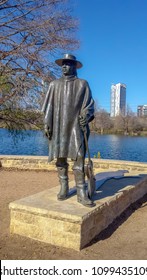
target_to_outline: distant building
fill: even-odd
[[[126,85],[121,83],[117,83],[119,84],[113,84],[111,87],[111,105],[110,116],[113,117],[114,117],[121,114],[125,115],[126,113]]]
[[[147,105],[139,105],[137,108],[137,116],[140,117],[147,116]]]

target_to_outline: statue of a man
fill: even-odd
[[[64,57],[55,61],[58,65],[62,67],[63,76],[59,79],[55,80],[50,83],[44,102],[42,110],[45,116],[44,121],[44,125],[45,133],[49,140],[49,162],[56,158],[57,159],[56,163],[61,189],[57,196],[58,200],[64,200],[68,198],[69,185],[68,184],[68,167],[67,158],[74,160],[73,169],[77,191],[77,201],[85,206],[90,207],[95,205],[92,200],[88,196],[86,190],[84,166],[85,155],[86,151],[84,137],[84,129],[86,128],[88,138],[90,133],[90,132],[88,123],[92,121],[94,117],[94,103],[88,83],[84,80],[77,77],[77,69],[82,67],[82,63],[76,60],[76,57],[70,54],[66,54]]]

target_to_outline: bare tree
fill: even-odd
[[[20,108],[26,109],[30,108],[39,109],[42,97],[42,91],[43,82],[48,80],[48,82],[56,75],[58,75],[58,70],[54,63],[54,58],[64,52],[75,49],[77,48],[79,43],[75,38],[75,32],[77,29],[78,23],[72,16],[70,9],[70,0],[39,0],[35,1],[29,0],[1,0],[0,3],[0,106],[0,118],[6,125],[14,123],[25,123],[25,118],[28,123],[31,119],[26,117],[20,118]]]
[[[115,131],[124,133],[125,134],[133,134],[139,131],[140,130],[142,130],[141,123],[138,117],[134,114],[129,106],[127,106],[127,108],[126,115],[120,114],[120,115],[115,117],[114,124]]]
[[[145,117],[138,117],[138,121],[140,128],[140,130],[147,131],[147,116],[143,116]]]
[[[98,110],[95,115],[95,125],[98,130],[100,130],[100,133],[103,134],[105,130],[109,130],[112,126],[112,122],[110,118],[110,116],[107,111],[106,111],[103,109],[98,109]]]

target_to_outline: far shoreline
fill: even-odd
[[[132,132],[128,133],[130,132],[125,133],[121,132],[120,133],[112,132],[106,132],[100,133],[99,131],[95,131],[91,130],[90,132],[91,134],[104,135],[109,135],[124,136],[132,136],[132,137],[136,136],[143,137],[147,137],[147,131]],[[42,131],[43,133],[43,129],[42,129],[35,127],[23,129],[9,129],[6,127],[0,125],[0,129],[5,129],[11,133],[14,134],[12,133],[18,134],[16,133],[21,134],[21,130],[23,134],[23,132],[36,131]]]

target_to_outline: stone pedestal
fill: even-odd
[[[90,241],[104,229],[131,204],[143,196],[147,191],[147,182],[143,181],[141,177],[125,177],[121,179],[109,179],[99,188],[95,195],[96,206],[93,208],[87,208],[78,203],[77,200],[76,194],[73,195],[68,199],[64,201],[58,201],[56,197],[60,187],[55,187],[11,203],[9,205],[11,213],[10,232],[31,238],[58,246],[79,250],[86,246]],[[74,183],[71,182],[71,188]]]

